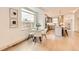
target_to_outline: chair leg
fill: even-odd
[[[39,37],[40,44],[42,41],[42,37]]]
[[[66,29],[65,31],[67,36],[68,36],[68,33]]]
[[[47,37],[45,33],[44,35],[47,41]]]
[[[34,43],[38,42],[37,41],[36,37],[34,37],[33,40]]]
[[[44,36],[46,39],[47,41],[47,37],[46,34],[42,34],[42,38]]]

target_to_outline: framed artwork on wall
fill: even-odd
[[[10,18],[17,18],[18,16],[18,10],[12,8],[11,7],[9,11],[10,14]]]
[[[14,19],[10,19],[10,28],[13,28],[18,27],[18,22],[16,18],[12,18]]]
[[[9,19],[10,23],[9,24],[10,28],[14,28],[18,27],[18,10],[16,9],[10,8],[9,11]]]

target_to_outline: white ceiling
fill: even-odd
[[[79,8],[75,7],[39,7],[46,12],[44,13],[50,16],[54,16],[61,15],[74,13],[75,11],[79,9]]]

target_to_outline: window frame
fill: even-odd
[[[32,23],[32,27],[34,27],[35,29],[37,21],[38,20],[37,15],[38,17],[38,12],[36,12],[32,10],[29,8],[22,8],[20,9],[21,11],[21,19],[23,26],[29,24],[27,23]],[[27,22],[29,21],[25,22],[27,21],[24,22],[22,19],[22,12],[30,13],[28,14],[34,15],[34,22]],[[27,12],[22,10],[23,9],[33,12],[31,13]],[[35,14],[33,14],[33,13],[34,13]]]

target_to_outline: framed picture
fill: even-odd
[[[14,28],[18,26],[18,22],[16,18],[12,18],[14,19],[10,19],[10,28]]]
[[[10,8],[9,11],[9,22],[10,20],[9,24],[10,28],[14,28],[18,27],[18,10],[16,9]]]
[[[18,10],[11,8],[9,10],[10,16],[9,14],[10,18],[17,18],[18,16]]]

